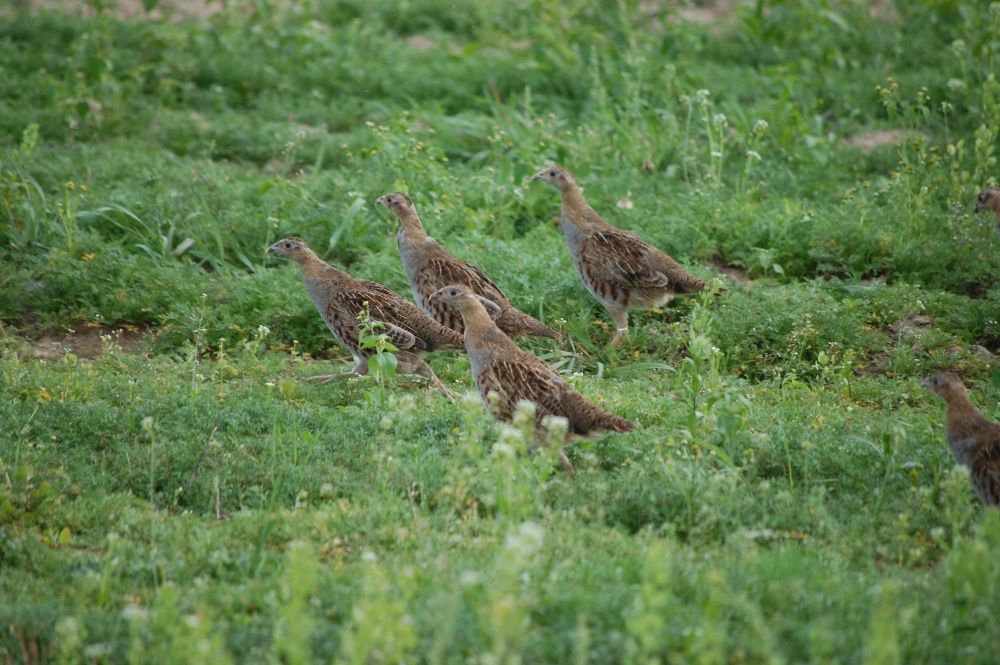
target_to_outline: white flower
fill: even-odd
[[[482,576],[478,572],[471,570],[463,570],[459,576],[459,583],[463,586],[469,587],[478,584],[482,580]]]
[[[631,199],[627,196],[626,196],[617,201],[616,206],[621,209],[626,210],[631,210],[633,207],[633,203]]]
[[[710,91],[706,89],[699,89],[696,93],[695,98],[698,103],[703,105],[707,103],[710,95]]]
[[[515,533],[509,534],[506,540],[505,549],[512,554],[514,559],[520,561],[522,565],[541,549],[544,539],[544,529],[534,522],[525,522],[520,525]]]
[[[713,124],[717,126],[723,127],[727,126],[727,117],[722,113],[716,113],[713,118]]]
[[[514,457],[514,450],[512,446],[503,442],[499,442],[493,445],[492,450],[493,456],[500,457],[510,458]]]
[[[506,446],[512,450],[520,444],[524,442],[524,435],[522,430],[517,427],[512,426],[508,424],[503,424],[500,429],[498,445],[502,445]]]
[[[749,161],[761,161],[762,159],[761,155],[756,151],[751,149],[746,151],[746,156]]]
[[[753,134],[758,136],[761,135],[768,129],[769,125],[767,121],[763,119],[758,119],[755,123],[753,127]]]
[[[543,418],[542,423],[543,426],[549,435],[554,438],[563,438],[568,430],[568,421],[565,417],[559,416],[548,415]]]

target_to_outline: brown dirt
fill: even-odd
[[[851,147],[855,147],[865,152],[870,152],[880,147],[887,145],[896,145],[906,140],[912,133],[905,130],[892,129],[890,130],[879,130],[858,134],[844,139],[843,144]]]
[[[753,281],[748,272],[744,269],[734,265],[727,263],[719,257],[715,257],[708,262],[708,265],[718,270],[738,283],[742,285],[748,284]]]
[[[406,43],[412,49],[419,52],[425,52],[433,49],[438,45],[435,41],[427,36],[416,34],[407,38]]]
[[[154,20],[182,20],[187,19],[206,20],[226,10],[223,0],[158,0],[155,8],[147,12],[141,0],[113,0],[107,11],[112,15],[119,18],[144,18]],[[13,6],[80,14],[84,16],[94,16],[93,8],[81,0],[14,0]]]
[[[83,358],[94,358],[105,351],[105,343],[101,336],[110,337],[110,346],[120,348],[123,352],[132,353],[141,352],[146,332],[141,328],[134,326],[90,325],[66,331],[49,330],[25,335],[22,350],[22,355],[45,361],[57,360],[67,353]]]
[[[661,27],[663,18],[671,22],[687,22],[707,26],[710,33],[718,35],[734,22],[736,8],[747,0],[643,0],[637,8],[647,22],[648,27],[657,28]]]

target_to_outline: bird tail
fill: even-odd
[[[686,275],[685,278],[677,283],[676,287],[679,292],[686,293],[690,293],[704,291],[707,287],[707,283],[703,280],[692,275]]]
[[[547,326],[540,321],[522,312],[511,308],[511,313],[513,317],[511,328],[514,334],[525,334],[531,336],[544,337],[556,340],[563,340],[563,335],[557,331]]]
[[[581,395],[574,390],[568,390],[563,394],[562,403],[567,412],[574,433],[585,436],[595,434],[599,430],[610,430],[623,433],[631,431],[635,428],[635,424],[606,411],[590,403]]]
[[[635,427],[635,423],[624,419],[608,412],[601,412],[597,423],[600,427],[623,433],[632,431]]]
[[[433,344],[428,344],[425,350],[429,351],[455,349],[464,349],[464,339],[463,334],[446,327],[442,326],[438,337]]]

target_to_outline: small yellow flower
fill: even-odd
[[[96,258],[96,254],[91,252],[87,252],[82,255],[81,259],[88,262]]]

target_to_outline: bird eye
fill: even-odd
[[[555,177],[556,175],[555,171],[550,171],[549,176],[551,177]]]
[[[290,242],[286,242],[285,244],[285,248],[288,249],[292,248],[292,243]]]
[[[452,296],[456,296],[457,294],[457,290],[452,289],[450,293]]]

